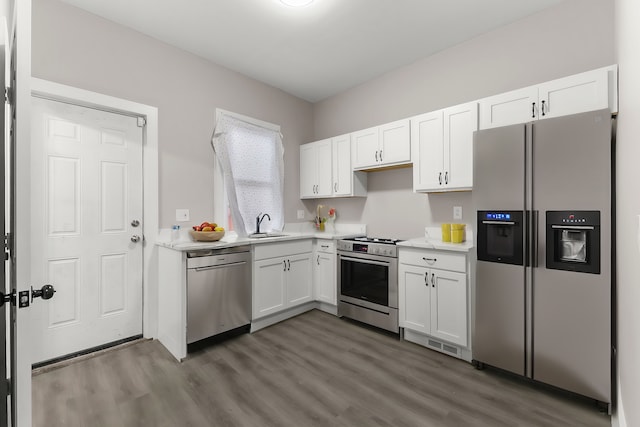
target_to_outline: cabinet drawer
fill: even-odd
[[[315,245],[315,250],[319,252],[335,254],[336,252],[336,244],[335,240],[321,239],[317,239]]]
[[[312,239],[306,239],[302,240],[298,240],[274,243],[258,244],[254,246],[254,260],[258,260],[279,257],[289,256],[299,254],[312,252]]]
[[[399,257],[399,263],[423,267],[454,271],[465,272],[466,270],[466,257],[464,254],[454,253],[449,253],[445,251],[438,251],[411,249],[400,248]]]

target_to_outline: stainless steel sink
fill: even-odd
[[[275,232],[277,233],[254,233],[249,235],[248,238],[256,239],[263,238],[265,238],[286,237],[288,235],[283,233],[279,233]]]

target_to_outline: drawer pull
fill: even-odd
[[[423,257],[422,259],[427,262],[432,263],[437,262],[437,258],[429,258]]]

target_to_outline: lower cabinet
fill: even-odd
[[[313,300],[312,283],[312,251],[311,240],[259,245],[255,248],[253,270],[253,291],[252,320],[257,319],[286,310]]]
[[[337,305],[337,270],[336,245],[334,240],[330,240],[318,239],[314,245],[313,262],[313,270],[314,296],[317,301],[335,306]]]
[[[425,342],[439,344],[441,349],[449,343],[465,348],[469,346],[469,299],[466,255],[441,251],[431,251],[409,248],[399,248],[399,322],[406,339],[408,331],[416,332],[425,337]],[[462,352],[455,348],[457,357],[462,357]],[[431,341],[428,337],[432,337],[443,342]]]

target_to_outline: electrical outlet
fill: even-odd
[[[304,219],[305,215],[305,214],[304,210],[297,210],[297,219]]]
[[[462,220],[462,207],[460,206],[454,206],[453,209],[453,219],[460,220]]]
[[[176,209],[176,221],[179,222],[185,222],[190,220],[190,216],[189,209]]]

